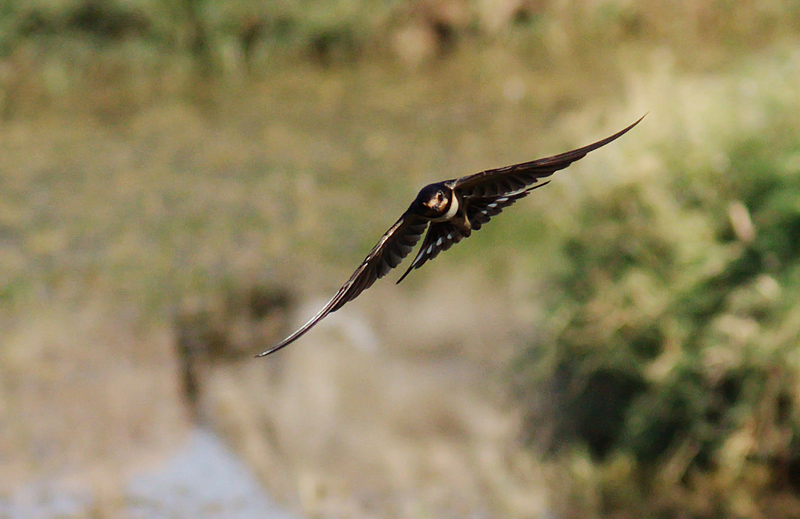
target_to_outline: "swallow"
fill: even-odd
[[[422,245],[411,264],[397,282],[401,282],[412,270],[420,268],[427,262],[478,230],[506,208],[525,197],[532,191],[550,182],[541,180],[579,160],[589,153],[614,141],[630,130],[642,120],[644,116],[631,125],[608,137],[586,146],[553,156],[482,172],[425,186],[403,214],[380,239],[349,279],[320,311],[299,329],[274,346],[257,355],[261,357],[271,354],[287,346],[302,336],[325,317],[351,301],[398,265],[413,249],[427,229]]]

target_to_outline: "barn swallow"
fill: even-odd
[[[278,351],[302,336],[327,315],[339,309],[397,266],[412,250],[427,228],[427,232],[420,249],[409,267],[396,283],[400,282],[411,272],[479,229],[506,208],[548,182],[541,180],[566,167],[595,150],[619,138],[642,120],[644,116],[615,134],[587,146],[550,157],[490,170],[459,178],[431,184],[422,188],[407,210],[381,238],[350,278],[318,313],[300,328],[277,344],[257,356],[262,357]]]

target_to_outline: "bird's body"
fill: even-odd
[[[456,179],[430,184],[421,189],[417,196],[403,215],[382,237],[351,277],[317,315],[284,340],[258,355],[265,356],[283,348],[304,334],[323,318],[353,299],[396,266],[408,255],[427,229],[422,245],[410,266],[397,282],[401,281],[411,272],[479,229],[493,217],[535,189],[546,184],[540,180],[582,158],[587,154],[615,140],[639,123],[640,119],[628,127],[609,137],[584,147],[554,156],[486,171]]]

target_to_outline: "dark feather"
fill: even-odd
[[[528,195],[530,191],[548,183],[544,182],[530,188],[498,197],[486,197],[469,199],[463,202],[466,206],[466,214],[471,226],[471,230],[464,232],[450,222],[432,223],[429,228],[424,241],[417,255],[409,267],[397,282],[398,284],[413,270],[419,268],[429,260],[434,259],[440,252],[448,250],[452,245],[471,235],[471,231],[477,231],[493,217],[501,213],[503,209],[510,206],[518,200]]]
[[[353,299],[396,266],[405,258],[419,240],[428,224],[427,220],[415,214],[409,209],[383,236],[348,280],[339,290],[333,298],[311,319],[298,330],[276,345],[257,356],[265,356],[281,349],[300,337],[330,313],[334,312]]]
[[[589,153],[619,138],[635,126],[642,120],[644,116],[634,123],[615,134],[587,146],[557,155],[532,161],[489,170],[456,179],[450,185],[465,197],[487,197],[498,196],[519,190],[540,180],[584,157]]]
[[[542,187],[550,182],[548,181],[542,183],[520,191],[510,193],[500,196],[489,197],[471,198],[467,200],[467,216],[472,226],[472,230],[478,230],[485,224],[489,222],[492,217],[500,214],[502,210],[512,205],[517,201],[527,196],[533,190]]]
[[[448,249],[454,244],[469,236],[469,231],[463,233],[455,226],[449,222],[441,222],[439,223],[431,223],[422,245],[417,255],[409,267],[397,282],[399,284],[411,271],[420,267],[428,260],[436,257],[440,252]]]

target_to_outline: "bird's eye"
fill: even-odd
[[[444,199],[444,194],[441,190],[437,192],[437,199],[441,201],[442,200]]]

